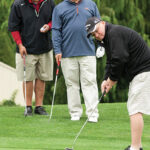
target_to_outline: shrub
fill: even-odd
[[[15,102],[9,99],[4,99],[2,103],[3,106],[16,106]]]
[[[15,100],[18,90],[16,90],[18,89],[14,90],[10,98],[11,99],[5,99],[2,101],[2,105],[5,106],[16,106]]]

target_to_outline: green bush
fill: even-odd
[[[1,61],[13,67],[15,67],[15,57],[14,46],[11,41],[10,38],[6,32],[2,32],[0,29],[0,48],[1,46],[0,51],[0,61]]]
[[[10,98],[11,99],[6,99],[2,100],[2,105],[5,106],[15,106],[16,105],[15,100],[16,96],[18,92],[17,88],[16,90],[14,90]]]
[[[11,100],[7,99],[4,99],[2,105],[5,106],[16,106],[15,102]]]

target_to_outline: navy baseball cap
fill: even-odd
[[[101,20],[99,18],[95,17],[92,17],[88,19],[85,26],[86,28],[87,34],[88,32],[87,37],[89,38],[92,32],[94,32],[96,30],[96,26]]]

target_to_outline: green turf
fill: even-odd
[[[71,121],[68,112],[67,105],[58,105],[54,107],[52,120],[49,122],[49,116],[42,116],[34,115],[30,117],[25,118],[23,115],[24,107],[0,107],[0,150],[63,150],[67,147],[72,147],[72,144],[76,135],[87,118],[84,112],[83,116],[80,121],[75,122]],[[116,103],[114,104],[99,104],[99,111],[100,117],[98,123],[88,123],[83,130],[76,143],[73,150],[124,150],[124,148],[130,144],[130,130],[128,114],[126,108],[126,104],[122,103],[120,104]],[[145,124],[143,136],[143,146],[144,150],[150,150],[150,116],[144,116]],[[50,106],[46,106],[46,110],[50,113]]]

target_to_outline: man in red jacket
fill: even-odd
[[[27,107],[24,115],[32,115],[32,99],[33,89],[35,92],[35,104],[36,106],[34,112],[35,114],[44,115],[48,115],[42,106],[43,104],[43,99],[45,88],[45,81],[53,80],[53,61],[52,44],[50,36],[52,13],[54,8],[54,4],[53,0],[15,0],[12,5],[9,19],[9,23],[8,27],[17,45],[16,61],[16,65],[17,75],[18,80],[23,81],[23,58],[25,55],[26,63],[26,103]],[[35,79],[35,84],[32,83]]]

